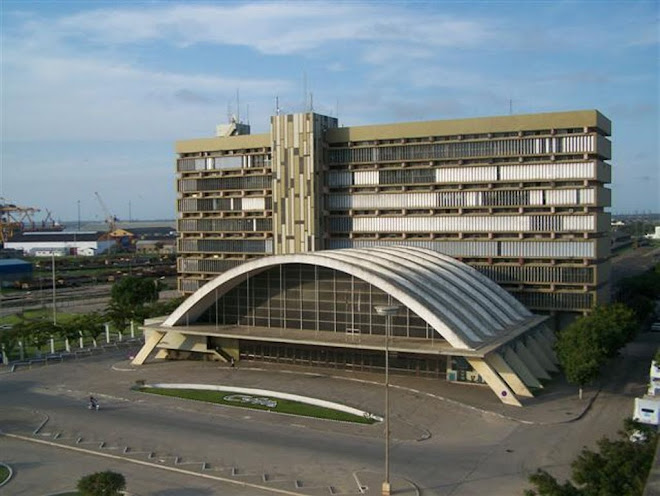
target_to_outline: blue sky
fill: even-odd
[[[277,96],[283,111],[302,111],[305,92],[313,94],[314,111],[338,116],[344,126],[414,120],[446,119],[508,114],[511,100],[514,114],[597,108],[613,121],[613,212],[660,211],[659,96],[659,1],[611,1],[333,2],[21,1],[1,1],[1,113],[0,196],[13,203],[51,209],[57,219],[76,219],[78,200],[85,219],[105,217],[93,194],[98,191],[115,215],[127,220],[130,202],[133,219],[171,218],[175,217],[174,140],[213,135],[216,124],[226,122],[229,111],[236,113],[236,92],[240,91],[240,115],[249,118],[254,132],[266,132]]]

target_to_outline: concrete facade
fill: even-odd
[[[462,260],[498,283],[531,310],[548,314],[580,314],[609,300],[610,254],[610,190],[611,164],[610,121],[594,110],[340,128],[336,119],[312,113],[273,116],[268,134],[223,136],[177,142],[179,289],[190,294],[214,277],[249,260],[263,256],[330,249],[405,246],[427,248]]]

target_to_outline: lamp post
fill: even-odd
[[[54,250],[51,251],[52,259],[52,294],[53,316],[53,324],[57,324],[57,320],[56,297],[56,289],[55,266],[55,255]]]
[[[377,314],[386,317],[385,342],[385,479],[382,485],[382,496],[390,496],[391,492],[389,458],[390,431],[389,398],[389,339],[391,331],[392,321],[392,317],[398,313],[400,305],[379,305],[374,307]]]

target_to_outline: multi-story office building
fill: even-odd
[[[249,135],[249,127],[239,124],[224,128],[218,137],[177,142],[179,288],[189,294],[215,276],[250,259],[273,254],[287,254],[328,249],[402,245],[432,249],[465,262],[497,282],[532,311],[560,315],[580,313],[609,300],[610,248],[610,189],[610,121],[595,110],[339,128],[337,119],[312,113],[272,116],[269,134]]]

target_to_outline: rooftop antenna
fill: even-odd
[[[511,99],[509,99],[509,115],[512,115],[513,104],[513,100]]]
[[[239,90],[237,87],[236,92],[237,111],[237,117],[236,115],[237,121],[239,124],[240,122],[240,105]]]
[[[336,118],[338,122],[339,120],[339,100],[337,97],[336,102]]]
[[[307,104],[307,75],[305,71],[303,74],[303,112],[307,112],[308,111]]]
[[[276,115],[279,116],[280,114],[279,98],[280,97],[276,96]]]
[[[228,100],[227,105],[227,122],[231,122],[232,118],[231,104]]]
[[[249,114],[250,108],[249,102],[247,105],[247,125],[250,125],[250,118]]]
[[[310,92],[310,112],[312,112],[314,111],[313,100],[313,92]]]

